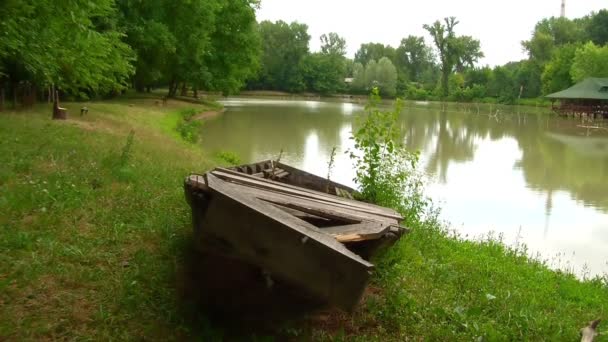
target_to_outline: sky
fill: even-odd
[[[397,47],[401,39],[410,35],[424,36],[427,44],[431,44],[431,39],[422,26],[448,16],[455,16],[461,23],[454,28],[458,35],[469,35],[480,40],[482,50],[485,56],[479,64],[494,66],[527,58],[522,50],[520,41],[529,39],[536,23],[543,18],[560,15],[561,0],[512,0],[508,1],[486,0],[330,0],[262,0],[257,15],[258,21],[269,20],[297,21],[308,25],[311,37],[310,46],[312,51],[319,51],[319,35],[334,31],[347,40],[348,57],[352,58],[362,43],[379,42]],[[608,7],[608,0],[566,0],[566,16],[571,19]]]

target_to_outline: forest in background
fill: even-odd
[[[424,26],[433,41],[427,42],[424,37],[411,35],[402,39],[398,47],[371,42],[361,45],[352,60],[346,57],[346,41],[334,32],[321,36],[321,52],[309,52],[308,45],[310,38],[306,24],[264,21],[259,25],[262,47],[261,68],[256,77],[248,82],[247,89],[278,90],[292,92],[308,91],[323,94],[346,93],[367,95],[372,87],[378,86],[385,97],[402,97],[415,100],[435,100],[446,99],[465,102],[477,100],[486,100],[512,104],[519,98],[534,98],[564,89],[587,77],[608,77],[608,10],[602,10],[574,20],[553,17],[540,20],[534,28],[530,38],[520,45],[529,54],[527,59],[493,67],[479,65],[479,61],[484,55],[478,40],[471,36],[457,35],[458,21],[455,17],[445,18]]]
[[[310,37],[307,24],[263,21],[258,23],[255,16],[260,0],[160,0],[40,1],[7,0],[0,3],[0,107],[6,102],[29,104],[46,99],[54,89],[70,99],[88,99],[112,96],[131,88],[141,92],[157,88],[168,88],[168,97],[207,91],[233,95],[243,89],[284,91],[293,93],[310,92],[326,95],[342,93],[368,94],[372,87],[378,87],[383,96],[417,100],[490,101],[513,103],[520,98],[534,98],[563,89],[587,77],[608,77],[608,9],[573,20],[553,17],[539,21],[528,40],[521,42],[529,58],[495,67],[480,66],[479,61],[484,55],[478,39],[457,33],[459,21],[451,16],[423,26],[431,38],[430,43],[420,36],[410,35],[402,39],[398,47],[371,42],[361,45],[353,59],[346,58],[346,41],[334,32],[321,35],[321,51],[311,52],[309,47]]]

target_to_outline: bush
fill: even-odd
[[[419,158],[419,152],[408,151],[399,141],[401,134],[397,120],[402,108],[401,100],[396,100],[394,110],[384,112],[378,109],[381,100],[378,89],[374,88],[370,97],[370,102],[366,107],[367,114],[358,123],[359,128],[355,132],[352,137],[355,142],[355,147],[358,151],[349,150],[350,158],[355,161],[356,175],[355,181],[360,187],[360,195],[363,200],[383,206],[393,208],[404,216],[406,225],[419,221],[431,202],[422,195],[423,184],[422,177],[417,170],[417,165]]]
[[[197,115],[197,111],[194,109],[185,109],[181,111],[180,110],[179,115],[181,118],[176,127],[176,129],[182,138],[187,141],[192,143],[196,143],[199,138],[199,132],[202,122],[193,118]]]

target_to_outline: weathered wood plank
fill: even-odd
[[[389,230],[391,226],[389,225],[376,222],[364,222],[360,223],[322,228],[321,230],[326,233],[334,235],[361,234],[365,235],[368,234],[381,234]]]
[[[255,186],[265,189],[277,191],[283,193],[301,196],[311,198],[316,200],[330,203],[344,207],[353,207],[371,214],[387,217],[397,220],[403,220],[402,216],[392,210],[380,207],[374,206],[361,202],[338,197],[306,189],[295,187],[265,179],[261,179],[248,175],[224,169],[218,169],[212,172],[213,174],[224,179],[229,179],[246,185]]]
[[[372,265],[347,249],[332,237],[321,232],[313,226],[273,206],[241,192],[240,186],[225,182],[210,174],[207,182],[212,192],[212,201],[201,225],[204,232],[200,238],[200,243],[217,249],[251,264],[260,266],[273,277],[280,277],[341,308],[350,309],[356,305],[366,285]]]
[[[402,218],[395,210],[369,203],[362,202],[351,199],[345,199],[319,191],[314,190],[303,187],[265,179],[262,181],[275,185],[294,190],[328,198],[332,198],[333,200],[340,201],[364,208],[374,209],[378,211],[392,214],[402,219]],[[250,175],[231,169],[220,168],[216,168],[213,172],[219,171],[233,175],[246,178]],[[280,167],[291,173],[298,172],[304,172],[284,164],[280,164]],[[327,180],[313,175],[309,175],[319,178],[325,182],[322,187],[325,187]],[[331,184],[337,187],[345,187],[337,183],[331,182]],[[253,180],[260,180],[256,178]],[[347,190],[341,189],[347,192]]]

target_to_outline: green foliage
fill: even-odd
[[[339,56],[343,56],[346,55],[346,43],[345,39],[341,37],[336,33],[331,32],[328,34],[324,34],[320,37],[321,43],[321,52],[324,54]]]
[[[395,60],[395,49],[389,45],[385,45],[380,43],[365,43],[367,44],[362,44],[358,50],[355,54],[354,63],[360,63],[365,66],[372,60],[377,61],[384,57],[386,57],[393,61]]]
[[[197,110],[193,109],[184,109],[180,111],[179,110],[178,114],[180,118],[175,129],[180,135],[183,139],[191,143],[195,143],[198,141],[200,129],[202,125],[202,121],[198,120],[195,116],[197,115]]]
[[[0,3],[0,67],[13,83],[26,80],[44,87],[53,84],[72,95],[85,98],[92,95],[118,91],[125,88],[129,77],[133,71],[131,64],[134,58],[131,48],[120,40],[124,37],[114,24],[116,13],[112,0],[102,0],[94,3],[82,0],[70,1],[30,1],[26,2],[11,0]]]
[[[608,44],[608,9],[603,9],[598,12],[593,14],[592,14],[590,19],[587,25],[587,30],[589,38],[595,45],[602,46]]]
[[[396,94],[396,90],[398,75],[397,70],[388,57],[381,57],[380,61],[370,60],[365,67],[359,63],[355,63],[354,68],[354,77],[352,87],[353,91],[361,93],[366,92],[375,87],[378,88],[382,95],[389,97],[394,97]]]
[[[381,100],[378,88],[373,88],[366,110],[367,114],[361,118],[352,137],[355,143],[354,150],[348,151],[350,157],[353,161],[356,172],[355,181],[359,187],[361,197],[366,201],[398,210],[405,218],[405,224],[413,223],[420,219],[429,203],[422,193],[423,182],[417,170],[417,165],[419,158],[419,152],[409,152],[398,140],[400,133],[397,121],[402,108],[401,101],[397,100],[392,111],[381,111],[378,106]]]
[[[305,85],[307,90],[322,94],[334,94],[344,89],[344,76],[346,72],[345,58],[341,56],[322,53],[313,53],[305,57],[302,62],[301,69]]]
[[[424,72],[434,67],[434,56],[431,48],[426,45],[423,37],[411,36],[411,35],[406,38],[402,39],[400,45],[396,50],[395,65],[401,74],[405,75],[405,78],[411,82],[419,82],[423,81],[423,76]]]
[[[310,38],[307,25],[295,22],[288,24],[283,21],[272,22],[268,21],[263,21],[258,25],[262,43],[261,69],[257,79],[249,82],[251,88],[274,90],[283,90],[293,92],[299,92],[305,89],[305,86],[300,68],[302,61],[309,52],[308,46]]]
[[[591,42],[589,42],[582,47],[576,50],[570,74],[574,82],[578,82],[589,77],[608,77],[608,46],[600,47]]]
[[[550,61],[545,66],[542,76],[542,89],[544,94],[548,94],[565,89],[573,85],[573,82],[570,73],[571,68],[574,61],[575,53],[577,49],[577,45],[571,44],[567,44],[556,48]]]
[[[218,151],[215,155],[216,158],[233,166],[235,166],[241,164],[241,160],[237,154],[233,152],[229,151]]]
[[[455,17],[444,18],[444,23],[438,20],[431,25],[426,24],[423,26],[429,33],[433,39],[438,53],[441,65],[441,95],[446,98],[449,94],[449,76],[455,69],[458,71],[464,71],[465,67],[473,67],[480,57],[484,56],[480,49],[480,42],[469,36],[455,36],[454,27],[459,23]]]

